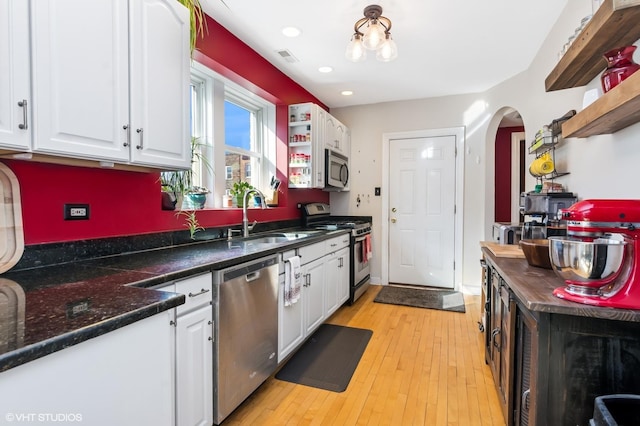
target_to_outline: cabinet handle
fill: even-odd
[[[126,147],[130,145],[130,126],[128,125],[123,125],[123,130],[126,130],[126,140],[123,144],[124,147]]]
[[[210,291],[210,289],[206,289],[202,288],[200,292],[196,293],[188,293],[188,296],[191,297],[195,297],[206,293]]]
[[[28,104],[26,99],[22,99],[24,100],[18,102],[17,105],[23,109],[23,123],[18,125],[18,129],[24,130],[28,129],[28,113],[27,108]]]
[[[522,395],[522,407],[527,411],[529,411],[529,407],[530,401],[529,402],[530,396],[530,389],[528,389],[524,391]]]
[[[214,323],[212,321],[208,321],[208,325],[212,325]]]
[[[209,336],[208,339],[209,341],[213,341],[213,337]]]
[[[496,347],[498,351],[499,353],[501,350],[500,346],[496,343],[495,338],[495,337],[501,333],[501,329],[497,328],[493,330],[491,336],[491,340],[495,348]]]
[[[143,149],[143,128],[140,128],[136,129],[136,131],[140,136],[140,140],[139,145],[136,145],[136,149],[140,149],[139,150]]]
[[[176,322],[172,320],[170,322],[171,327],[172,326],[176,326]]]

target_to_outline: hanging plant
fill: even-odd
[[[205,30],[208,32],[206,25],[205,13],[202,10],[199,0],[177,0],[189,10],[190,14],[190,45],[191,57],[195,49],[197,36],[204,38]]]

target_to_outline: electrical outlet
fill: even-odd
[[[64,220],[89,220],[89,204],[64,204]]]

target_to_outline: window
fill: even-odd
[[[207,203],[207,207],[220,207],[222,203],[222,195],[226,194],[235,182],[244,181],[261,190],[267,188],[270,177],[275,176],[275,106],[238,85],[218,75],[200,63],[194,63],[192,67],[191,104],[192,135],[198,135],[203,157],[207,159],[211,165],[211,171],[197,157],[193,167],[194,178],[199,186],[207,187],[213,192]],[[225,173],[216,173],[216,169]]]

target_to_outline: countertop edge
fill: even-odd
[[[116,317],[99,322],[91,326],[85,327],[56,336],[52,338],[11,351],[0,356],[0,372],[2,372],[83,342],[134,323],[144,319],[176,307],[185,303],[185,295],[176,293],[174,296],[122,314]]]
[[[185,303],[185,295],[176,293],[175,296],[164,299],[102,321],[37,342],[8,352],[0,355],[0,373],[61,350],[118,329],[162,312],[176,307]],[[203,263],[175,270],[167,273],[156,275],[151,274],[143,280],[132,282],[123,282],[119,285],[135,287],[148,291],[160,291],[149,288],[201,273],[221,269],[263,257],[280,253],[349,233],[349,230],[340,229],[333,231],[329,231],[292,241],[275,244],[271,247],[236,257],[208,263]],[[131,271],[134,269],[101,266],[97,268],[124,271]],[[214,241],[197,241],[192,245],[204,245]],[[153,250],[171,250],[175,246],[167,246]],[[137,252],[108,257],[126,257]],[[90,259],[80,263],[90,263]]]
[[[525,259],[507,258],[496,257],[491,251],[483,246],[482,251],[485,256],[489,258],[492,265],[496,267],[499,273],[520,303],[530,311],[542,313],[567,315],[630,322],[640,322],[640,310],[623,309],[604,307],[599,307],[562,300],[552,294],[554,288],[562,286],[563,282],[553,271],[529,266]],[[513,262],[520,262],[520,268],[527,273],[541,277],[545,283],[543,289],[544,296],[537,297],[533,296],[540,290],[533,292],[523,287],[527,281],[533,283],[534,278],[521,278],[513,277],[507,266]],[[553,275],[553,286],[548,283]]]

